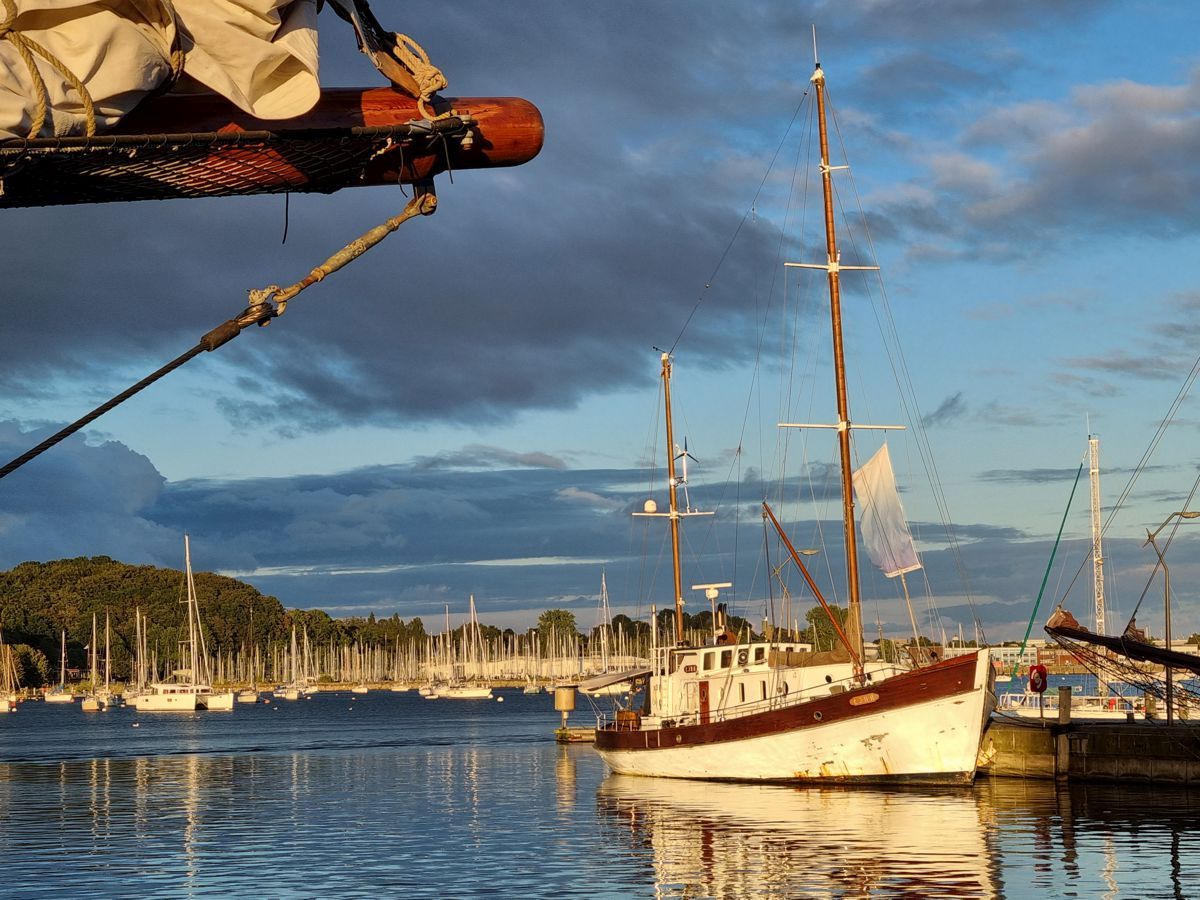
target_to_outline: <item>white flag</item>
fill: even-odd
[[[910,534],[897,490],[886,442],[869,461],[853,473],[853,485],[857,501],[861,510],[860,523],[863,540],[872,562],[889,578],[921,568]]]

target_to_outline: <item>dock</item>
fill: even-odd
[[[555,738],[558,743],[593,743],[595,739],[595,727],[572,726],[555,729]]]
[[[984,735],[980,752],[978,774],[984,777],[1041,779],[1062,781],[1135,782],[1146,784],[1200,785],[1200,725],[1185,717],[1170,723],[1153,716],[1141,719],[1072,719],[1069,687],[1056,717],[1043,720],[1002,716],[993,718]]]

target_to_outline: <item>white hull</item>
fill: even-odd
[[[300,690],[297,688],[286,688],[282,690],[275,691],[274,696],[278,699],[293,701],[300,699]]]
[[[209,692],[200,694],[197,700],[197,704],[198,708],[213,711],[230,711],[234,709],[235,703],[235,695],[232,691],[219,693]]]
[[[351,688],[351,693],[356,694],[367,694],[369,691],[369,687],[364,685],[359,685]]]
[[[992,711],[991,668],[985,655],[980,654],[974,667],[975,684],[971,690],[820,724],[798,713],[796,720],[805,722],[804,726],[725,741],[719,736],[723,727],[732,732],[739,727],[739,719],[730,719],[717,727],[717,739],[660,748],[662,730],[644,730],[645,748],[595,748],[615,774],[693,779],[779,782],[860,780],[865,781],[968,782],[974,777],[983,730]],[[866,687],[859,692],[866,696],[874,688]]]
[[[7,697],[0,697],[0,713],[6,713],[15,712],[17,708],[17,703],[9,698]]]
[[[258,691],[242,691],[237,694],[237,702],[242,703],[248,703],[253,704],[259,702],[261,697]]]
[[[180,691],[176,692],[166,693],[151,692],[138,695],[134,700],[134,706],[137,711],[152,711],[191,712],[197,709],[196,695],[192,692]]]
[[[234,709],[235,697],[233,692],[214,693],[208,686],[197,686],[186,684],[164,684],[151,686],[148,691],[135,697],[133,701],[137,711],[156,712],[192,712],[198,710],[228,711]]]
[[[1126,697],[1072,696],[1070,714],[1072,720],[1093,720],[1127,721],[1131,712],[1135,719],[1145,719],[1145,712],[1141,698]],[[1057,722],[1059,716],[1058,695],[1049,693],[1042,695],[1030,692],[1020,693],[1005,693],[1000,696],[996,712],[997,716],[1013,716],[1024,719],[1045,719]]]
[[[70,703],[75,702],[79,698],[68,692],[50,692],[44,695],[45,702],[54,703]]]
[[[455,687],[448,687],[441,689],[429,699],[472,700],[492,699],[493,695],[490,687],[474,687],[459,686]]]

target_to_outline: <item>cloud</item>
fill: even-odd
[[[967,407],[963,397],[963,393],[959,391],[943,400],[936,410],[922,417],[922,424],[927,427],[934,427],[952,422],[960,419],[967,414]]]
[[[432,456],[418,457],[414,462],[415,467],[421,469],[524,467],[537,468],[566,469],[566,464],[561,458],[546,453],[537,451],[522,453],[485,445],[473,444],[454,452],[449,451]]]

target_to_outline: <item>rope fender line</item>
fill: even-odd
[[[251,325],[265,326],[284,312],[288,301],[312,284],[317,283],[374,247],[406,221],[419,216],[427,216],[436,211],[436,197],[431,184],[422,187],[400,214],[375,227],[349,243],[313,270],[303,279],[285,288],[274,285],[249,292],[249,304],[239,315],[224,322],[204,334],[192,348],[0,468],[0,480],[64,440],[203,352],[211,352],[226,344]]]

